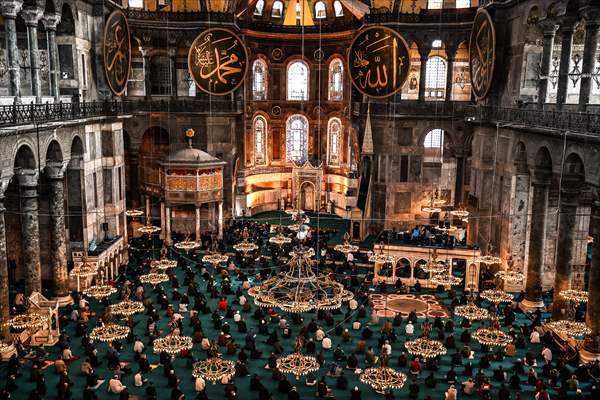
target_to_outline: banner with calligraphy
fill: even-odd
[[[116,96],[122,96],[126,89],[130,71],[131,63],[131,51],[130,32],[125,14],[119,10],[115,10],[109,16],[105,24],[103,48],[104,56],[104,68],[107,82],[110,89]]]
[[[392,29],[382,26],[373,26],[360,31],[353,40],[348,53],[348,63],[349,73],[353,84],[360,92],[369,97],[384,98],[392,95],[401,89],[408,76],[410,64],[409,48],[404,38],[397,32]]]
[[[490,14],[484,9],[479,9],[475,17],[470,37],[469,50],[469,63],[472,85],[472,91],[477,100],[481,100],[487,96],[493,81],[493,77],[495,60],[495,48],[496,44],[495,29]]]
[[[246,74],[248,60],[247,51],[241,39],[232,31],[222,28],[211,28],[198,35],[192,44],[188,56],[188,68],[191,76],[198,87],[205,92],[214,95],[226,95],[236,90],[242,83]]]

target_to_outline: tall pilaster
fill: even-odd
[[[556,23],[550,20],[545,20],[540,23],[540,26],[543,32],[543,47],[541,65],[540,74],[541,78],[539,83],[538,92],[538,108],[542,109],[547,97],[549,80],[550,67],[555,37],[558,26]]]
[[[5,213],[4,202],[4,192],[8,183],[6,182],[2,182],[0,196],[0,320],[4,321],[9,318],[10,311],[9,296],[9,278],[7,260],[6,235],[6,231],[4,213]]]
[[[22,246],[23,258],[25,273],[25,295],[28,296],[35,291],[41,292],[41,274],[40,253],[39,230],[38,201],[38,171],[31,169],[25,169],[19,168],[14,171],[19,183],[21,222]]]
[[[463,205],[464,189],[465,166],[466,159],[465,155],[461,153],[457,153],[455,156],[456,160],[456,173],[454,201],[455,206]]]
[[[23,4],[23,0],[14,0],[10,1],[4,1],[0,2],[0,10],[4,20],[5,32],[6,38],[7,58],[9,74],[10,88],[10,95],[14,97],[15,103],[20,103],[21,92],[20,83],[20,72],[19,57],[17,43],[16,19],[17,15],[21,9]]]
[[[37,26],[43,14],[43,9],[36,6],[32,6],[30,7],[24,7],[21,13],[27,28],[27,32],[29,52],[32,87],[32,93],[36,99],[36,103],[41,103],[42,99],[40,76],[40,61],[38,45]]]
[[[67,164],[59,163],[54,164],[48,164],[46,167],[46,173],[47,177],[50,182],[50,197],[49,201],[50,221],[50,232],[51,252],[50,256],[56,297],[64,297],[68,295],[68,276],[67,265],[66,242],[65,213],[64,206],[65,202],[64,195],[64,175]]]
[[[150,48],[145,48],[140,47],[140,51],[143,57],[144,77],[144,85],[145,95],[148,99],[151,95],[151,67]]]
[[[200,206],[196,206],[195,211],[195,239],[196,241],[200,241],[201,236],[201,210]]]
[[[591,223],[594,229],[593,233],[592,258],[589,276],[589,293],[586,317],[586,325],[591,329],[591,333],[585,337],[583,349],[579,351],[583,362],[588,362],[600,359],[600,202],[598,199],[592,206]]]
[[[591,15],[586,21],[585,28],[585,37],[582,67],[579,101],[579,111],[585,111],[589,102],[592,89],[592,85],[593,81],[591,75],[594,71],[598,41],[598,34],[600,27],[600,10],[596,10],[595,15]]]
[[[527,309],[540,308],[545,306],[542,297],[542,276],[544,272],[544,252],[546,232],[546,224],[549,189],[549,181],[543,180],[537,180],[532,183],[533,189],[530,228],[528,258],[525,292],[525,298],[521,305]]]
[[[60,102],[59,76],[60,70],[56,37],[56,29],[62,15],[56,13],[52,14],[45,13],[42,19],[44,26],[48,36],[49,60],[50,76],[50,94],[54,97],[55,103]]]
[[[171,208],[166,206],[165,211],[165,218],[166,216],[165,223],[165,231],[166,229],[165,236],[165,241],[168,246],[172,243],[171,234]]]
[[[452,99],[453,77],[454,64],[456,53],[456,45],[448,43],[446,46],[447,60],[447,71],[446,82],[445,97],[445,101],[451,101]]]
[[[218,207],[218,238],[221,239],[223,238],[223,201],[220,201]]]
[[[177,91],[178,82],[177,77],[177,63],[176,65],[177,49],[175,48],[170,48],[168,52],[170,64],[171,84],[171,96],[176,97],[178,96]]]
[[[561,55],[559,67],[559,74],[556,105],[560,109],[567,99],[567,93],[569,77],[569,71],[572,52],[573,36],[575,28],[575,21],[569,18],[565,18],[559,30],[562,39],[561,48]]]
[[[571,274],[573,259],[573,250],[575,235],[575,230],[577,215],[578,198],[581,192],[575,188],[563,188],[559,208],[559,228],[557,244],[556,263],[556,269],[554,287],[554,294],[552,310],[552,319],[564,319],[568,304],[560,295],[561,292],[570,288]]]

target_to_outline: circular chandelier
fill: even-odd
[[[206,255],[202,257],[202,262],[207,263],[209,263],[215,266],[219,264],[227,262],[229,257],[226,255],[218,253],[212,253]]]
[[[14,317],[9,319],[4,325],[9,326],[15,329],[30,329],[41,328],[49,322],[49,316],[43,315],[36,312],[31,312],[14,316]]]
[[[483,320],[489,318],[489,312],[485,308],[478,307],[474,302],[470,301],[465,305],[460,305],[454,308],[454,315],[473,321],[474,320]]]
[[[84,256],[80,265],[76,266],[70,271],[70,275],[80,278],[84,278],[96,275],[97,269],[95,265],[88,263],[86,257]]]
[[[242,241],[234,245],[233,248],[238,252],[245,254],[249,253],[258,249],[258,245],[249,241],[249,233],[247,227],[244,227],[244,229],[242,233]]]
[[[433,283],[437,285],[446,286],[451,286],[460,284],[462,282],[462,278],[453,275],[449,273],[445,273],[440,274],[436,274],[429,280]]]
[[[562,297],[567,300],[570,301],[581,303],[586,303],[588,300],[589,294],[587,291],[581,290],[571,289],[567,289],[569,290],[564,290],[559,293],[561,297]]]
[[[347,255],[348,253],[357,252],[359,248],[359,247],[350,243],[350,236],[348,232],[346,232],[343,237],[344,241],[343,244],[339,244],[334,246],[334,250],[342,253]]]
[[[316,254],[314,249],[312,248],[304,248],[305,252],[304,255],[309,258],[316,256],[314,255]],[[296,252],[293,250],[289,252],[290,257],[294,257],[296,256]]]
[[[136,301],[132,301],[127,299],[125,300],[113,305],[110,305],[110,310],[113,314],[122,316],[127,317],[134,314],[138,313],[143,312],[145,308],[142,302]]]
[[[165,282],[169,280],[169,276],[167,274],[156,272],[150,272],[150,273],[143,275],[140,276],[140,281],[145,284],[150,284],[154,286],[155,286],[163,282]]]
[[[481,292],[480,297],[490,302],[495,304],[506,303],[510,303],[513,299],[513,295],[502,290],[494,289],[489,289]]]
[[[393,256],[388,254],[384,254],[383,246],[382,248],[381,246],[380,251],[380,252],[369,257],[369,262],[371,262],[377,264],[388,264],[386,263],[394,264],[396,261],[396,257]]]
[[[386,356],[382,355],[380,358],[380,365],[377,367],[371,367],[364,370],[360,375],[360,381],[365,384],[371,386],[376,392],[382,392],[388,389],[399,389],[403,387],[407,378],[405,374],[397,371],[387,366],[387,361]]]
[[[429,213],[439,213],[443,210],[441,208],[433,206],[424,206],[420,209],[424,212]]]
[[[458,209],[450,211],[450,214],[458,218],[466,218],[470,215],[469,211],[463,209],[459,207]]]
[[[591,329],[583,322],[579,322],[567,320],[557,320],[555,321],[549,321],[544,325],[548,327],[558,333],[572,337],[579,337],[587,335],[591,333]]]
[[[125,211],[125,215],[128,217],[137,218],[135,217],[140,217],[144,215],[144,211],[137,209],[131,209]]]
[[[424,337],[420,337],[420,338],[410,341],[405,342],[405,346],[408,352],[412,355],[419,356],[425,359],[434,358],[438,356],[446,354],[447,350],[441,342]]]
[[[112,323],[108,323],[94,328],[90,334],[90,338],[94,340],[98,340],[102,342],[112,342],[117,340],[121,340],[127,337],[130,331],[130,327]]]
[[[89,287],[82,292],[87,296],[92,297],[96,299],[100,299],[108,297],[113,294],[117,292],[117,289],[110,285],[100,284],[102,285],[94,285]]]
[[[329,310],[341,308],[342,302],[347,301],[353,297],[352,293],[346,291],[341,283],[332,280],[326,275],[316,275],[311,266],[310,254],[314,254],[314,250],[303,245],[296,247],[288,264],[288,270],[280,272],[275,276],[250,289],[248,293],[254,297],[255,304],[264,307],[276,307],[286,312],[299,313],[314,310]]]
[[[177,261],[175,260],[171,260],[164,258],[163,258],[159,260],[152,260],[150,264],[151,268],[154,269],[164,271],[177,266]]]
[[[173,355],[179,354],[182,350],[189,350],[192,348],[193,344],[192,338],[188,336],[182,336],[171,334],[161,338],[155,339],[153,342],[153,348],[155,353],[159,354],[163,352]]]
[[[147,234],[150,235],[157,232],[161,230],[161,228],[157,226],[152,225],[148,222],[147,224],[138,228],[137,230],[143,234]]]
[[[280,246],[280,247],[286,244],[288,244],[292,242],[292,238],[287,237],[280,232],[279,232],[274,236],[269,238],[269,243],[271,243]]]
[[[192,375],[196,378],[200,377],[206,380],[213,382],[213,384],[224,379],[229,380],[235,373],[235,363],[232,361],[223,359],[216,349],[214,345],[209,351],[208,358],[205,360],[199,361],[193,364]]]
[[[285,357],[279,358],[276,361],[277,368],[283,373],[292,374],[298,379],[302,376],[316,372],[320,369],[320,365],[315,357],[301,354],[299,351],[297,351]]]
[[[429,259],[427,263],[421,266],[422,270],[427,273],[439,274],[447,271],[446,265],[442,262],[437,260],[437,252],[435,248],[430,255]]]
[[[488,255],[484,255],[475,258],[475,262],[483,264],[491,265],[495,264],[499,264],[503,263],[501,258],[497,256]]]
[[[472,335],[479,343],[488,346],[503,347],[507,345],[512,342],[512,337],[505,333],[499,329],[490,327],[483,327],[476,330]]]
[[[506,270],[501,270],[495,274],[496,277],[504,281],[504,282],[516,284],[522,283],[524,279],[524,274],[520,272],[516,271]]]
[[[185,240],[175,243],[174,246],[175,248],[188,252],[197,248],[201,246],[198,242],[190,240]]]

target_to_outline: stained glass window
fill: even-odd
[[[252,84],[253,98],[255,100],[266,100],[266,77],[267,67],[265,62],[260,59],[254,60],[253,69],[253,80]]]
[[[288,66],[287,75],[287,99],[297,101],[308,100],[308,67],[303,61],[295,61]]]
[[[287,137],[286,146],[287,150],[286,152],[288,161],[293,161],[298,163],[302,163],[306,161],[308,157],[308,121],[303,115],[293,115],[288,118],[286,126],[286,139]]]
[[[329,101],[339,101],[343,99],[343,62],[339,59],[334,59],[329,66]]]
[[[341,125],[341,121],[337,118],[333,118],[329,120],[328,128],[329,140],[329,145],[328,149],[329,153],[328,162],[329,165],[339,165],[340,147]]]
[[[265,164],[266,160],[266,122],[263,116],[257,116],[254,121],[254,145],[255,164],[258,165]]]

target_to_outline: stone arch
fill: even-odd
[[[564,164],[563,171],[564,177],[570,181],[574,182],[581,183],[585,182],[586,178],[585,171],[585,167],[582,158],[576,153],[570,153],[566,158]]]
[[[50,162],[59,163],[63,161],[63,153],[60,144],[57,140],[54,139],[50,141],[47,147],[45,159],[46,164]]]
[[[21,144],[18,148],[14,158],[14,162],[13,163],[15,168],[29,169],[33,169],[37,168],[37,164],[35,155],[31,148],[28,144]]]
[[[527,152],[525,144],[520,140],[515,146],[513,152],[513,159],[515,168],[517,173],[523,174],[528,173],[528,165]]]
[[[79,243],[83,248],[84,242],[84,233],[83,216],[85,208],[84,202],[85,196],[85,183],[83,180],[83,163],[85,151],[83,140],[78,135],[74,135],[71,142],[70,151],[70,157],[66,173],[66,195],[67,213],[68,217],[66,219],[69,235],[69,241],[73,244]]]

